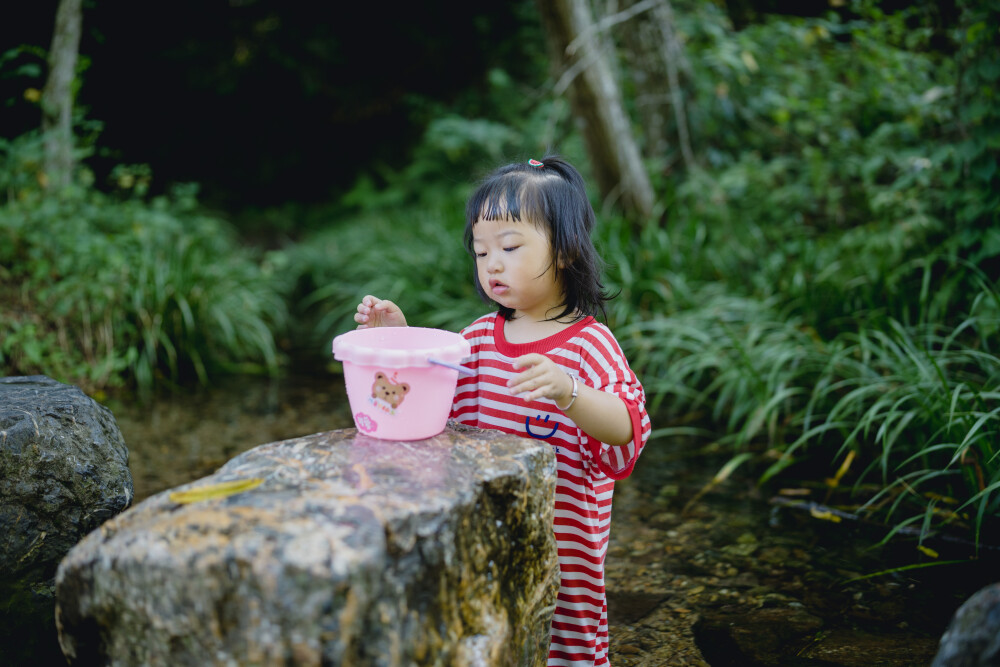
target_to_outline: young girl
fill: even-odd
[[[485,301],[495,303],[498,311],[478,318],[461,332],[473,348],[468,366],[478,374],[459,378],[451,416],[464,424],[545,440],[555,448],[558,465],[554,526],[561,575],[560,588],[550,634],[549,665],[608,664],[608,635],[604,572],[614,481],[629,475],[651,431],[643,390],[610,330],[595,319],[607,298],[600,281],[600,262],[590,237],[596,218],[577,170],[558,156],[504,166],[490,174],[471,197],[466,210],[465,244],[476,261],[476,288]],[[372,326],[406,326],[405,316],[394,303],[368,295],[359,304],[355,318],[360,328]]]

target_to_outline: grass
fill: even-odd
[[[716,285],[707,284],[691,292],[696,304],[668,315],[654,315],[621,329],[621,340],[642,375],[652,409],[664,408],[668,419],[686,423],[693,419],[711,425],[714,444],[732,448],[734,458],[756,450],[763,460],[773,459],[760,476],[760,483],[770,482],[803,462],[833,471],[851,450],[864,465],[852,475],[854,487],[866,510],[887,522],[922,522],[921,539],[955,522],[963,510],[975,514],[967,524],[978,539],[985,521],[1000,511],[1000,466],[997,461],[1000,438],[1000,359],[984,348],[976,330],[996,331],[996,314],[968,318],[954,328],[926,325],[907,326],[890,319],[888,329],[868,328],[823,340],[795,319],[781,314],[774,303],[732,296]],[[960,499],[950,512],[934,511],[940,497]],[[873,478],[883,490],[868,499],[860,489]],[[995,294],[983,293],[979,303],[991,303]]]
[[[282,363],[276,339],[287,324],[286,292],[273,266],[256,252],[242,247],[225,223],[197,212],[191,195],[182,192],[147,203],[138,199],[119,200],[87,189],[56,198],[33,193],[8,201],[0,210],[0,313],[7,333],[0,342],[0,368],[7,374],[44,373],[61,380],[95,388],[131,380],[141,388],[192,377],[206,383],[217,372],[276,372]]]
[[[299,286],[301,297],[295,311],[312,327],[307,335],[315,345],[327,345],[333,337],[355,327],[353,316],[362,297],[368,293],[393,301],[401,307],[410,325],[458,330],[489,309],[475,294],[472,278],[473,265],[462,244],[462,219],[444,220],[438,215],[425,211],[405,213],[399,211],[365,215],[331,230],[319,233],[289,251],[288,259],[304,277]]]

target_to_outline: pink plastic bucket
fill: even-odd
[[[356,426],[363,433],[387,440],[416,440],[435,436],[443,430],[449,416],[459,374],[457,370],[432,363],[430,359],[445,363],[458,364],[470,353],[470,345],[461,335],[438,329],[414,327],[377,327],[350,331],[335,338],[331,346],[335,359],[342,361],[347,394]]]

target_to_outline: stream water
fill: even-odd
[[[866,578],[861,577],[916,560],[913,544],[883,548],[873,546],[882,533],[858,526],[818,519],[806,512],[777,505],[749,479],[736,477],[706,493],[699,493],[718,470],[721,460],[697,455],[688,442],[670,440],[652,440],[631,477],[616,486],[607,572],[612,663],[621,665],[928,665],[953,611],[995,573],[997,561],[978,560]],[[353,425],[340,375],[292,375],[281,379],[233,378],[207,389],[160,396],[144,404],[118,396],[103,400],[115,415],[130,451],[136,503],[158,492],[209,474],[235,455],[260,444]]]

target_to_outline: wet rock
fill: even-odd
[[[0,377],[0,566],[0,661],[43,663],[50,653],[59,658],[55,640],[53,580],[59,560],[86,534],[130,505],[133,491],[131,475],[127,466],[128,452],[112,413],[74,386],[63,384],[44,376]]]
[[[791,553],[789,549],[781,546],[766,547],[760,551],[757,556],[760,561],[773,565],[782,565],[786,563],[790,557]]]
[[[870,667],[874,665],[926,665],[926,658],[933,650],[934,638],[922,638],[900,633],[894,634],[883,632],[868,632],[858,629],[848,629],[840,628],[822,634],[797,656],[804,661],[814,661],[806,664],[827,665],[835,665],[839,667]]]
[[[747,557],[751,555],[759,546],[757,539],[752,533],[747,532],[740,535],[737,539],[736,543],[723,546],[721,550],[724,554],[732,556]]]
[[[982,588],[960,606],[942,637],[932,667],[974,667],[990,665],[1000,665],[1000,582]]]
[[[633,623],[646,616],[660,605],[669,595],[664,592],[624,591],[609,592],[607,596],[608,614],[614,617],[618,623]]]
[[[706,661],[714,667],[785,666],[791,664],[788,660],[809,644],[813,636],[823,625],[823,621],[800,608],[787,606],[779,608],[762,608],[743,614],[736,614],[707,611],[695,624],[693,628],[695,641]]]
[[[719,586],[726,587],[753,589],[757,588],[760,584],[757,578],[752,572],[738,572],[737,574],[725,578],[719,581]]]
[[[437,437],[413,443],[375,440],[350,429],[262,445],[235,458],[214,474],[178,490],[205,488],[232,480],[262,479],[260,486],[236,494],[180,505],[169,491],[154,496],[89,535],[62,560],[57,577],[58,618],[62,648],[73,664],[221,664],[544,665],[550,619],[558,583],[558,566],[551,528],[555,473],[554,454],[545,442],[452,426]]]

